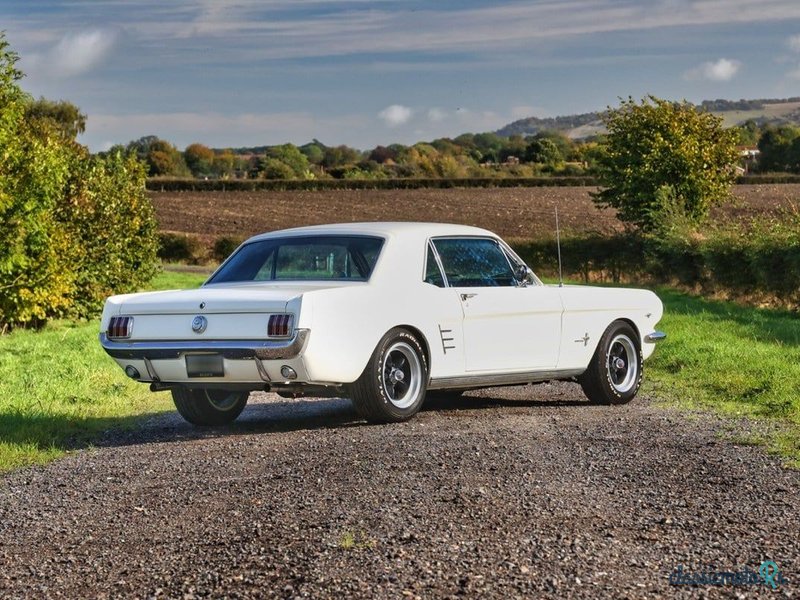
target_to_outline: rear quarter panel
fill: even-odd
[[[461,312],[454,296],[438,293],[439,289],[420,281],[409,284],[402,289],[373,285],[325,290],[304,294],[298,307],[300,316],[298,327],[307,327],[312,331],[304,356],[304,362],[311,381],[318,382],[352,383],[360,376],[381,339],[391,329],[399,326],[418,331],[426,351],[432,375],[463,373],[463,352],[451,350],[444,354],[438,325],[452,329],[456,348],[463,348],[461,341]]]

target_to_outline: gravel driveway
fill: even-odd
[[[137,432],[116,435],[98,448],[81,451],[45,467],[25,469],[0,478],[0,597],[320,597],[615,598],[800,595],[800,471],[787,469],[759,448],[737,445],[719,435],[724,423],[711,417],[659,408],[643,397],[624,407],[591,407],[584,402],[579,388],[571,383],[472,392],[458,401],[435,402],[408,424],[372,427],[358,422],[345,399],[287,401],[268,394],[256,395],[234,428],[197,431],[172,415],[147,421]],[[774,591],[754,586],[670,586],[669,577],[680,564],[685,571],[757,569],[763,560],[775,560],[787,580]]]

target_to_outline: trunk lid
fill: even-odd
[[[322,288],[339,287],[335,285],[290,285],[250,284],[232,285],[228,284],[224,287],[208,286],[196,289],[154,292],[131,295],[120,304],[119,314],[141,315],[216,314],[258,313],[274,313],[285,312],[288,301],[306,292]]]

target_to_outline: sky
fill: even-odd
[[[567,0],[561,1],[411,0],[0,0],[0,28],[21,59],[18,66],[27,74],[21,85],[32,95],[72,101],[88,115],[87,130],[79,139],[95,151],[152,134],[183,147],[196,141],[217,148],[307,142],[315,138],[328,145],[347,144],[361,149],[497,129],[518,118],[554,116],[601,110],[626,98],[651,94],[676,100],[800,97],[800,0]]]

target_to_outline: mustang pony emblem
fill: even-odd
[[[207,320],[203,315],[198,315],[193,318],[191,325],[192,331],[198,334],[202,334],[206,330],[207,326]]]

